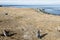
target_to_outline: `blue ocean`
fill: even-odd
[[[3,7],[11,7],[22,8],[33,8],[44,9],[44,11],[51,14],[60,15],[60,6],[58,5],[3,5]]]

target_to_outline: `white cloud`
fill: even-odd
[[[0,4],[9,4],[14,5],[12,4],[21,5],[53,5],[60,4],[60,1],[58,0],[0,0]]]

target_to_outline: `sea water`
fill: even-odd
[[[51,14],[60,15],[60,9],[56,8],[48,8],[44,10],[46,12]]]

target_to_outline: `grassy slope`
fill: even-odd
[[[59,36],[60,37],[59,35],[60,35],[60,32],[58,30],[60,30],[59,28],[60,28],[60,16],[50,15],[49,14],[45,14],[41,12],[38,12],[37,11],[30,8],[27,8],[25,9],[25,8],[0,8],[0,33],[2,33],[2,30],[6,29],[6,30],[11,30],[17,33],[17,34],[11,37],[2,37],[0,36],[0,39],[8,40],[9,39],[9,40],[39,40],[36,35],[37,35],[37,32],[38,30],[41,30],[41,34],[48,33],[48,35],[45,36],[45,37],[43,37],[43,39],[40,40],[60,40]],[[8,13],[8,15],[5,15],[5,13]],[[58,30],[57,30],[58,29]]]

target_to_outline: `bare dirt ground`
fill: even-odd
[[[9,30],[14,32],[12,33],[17,33],[15,35],[8,37],[0,36],[0,40],[60,40],[60,16],[53,15],[45,14],[42,12],[37,12],[36,10],[29,8],[0,8],[0,33],[1,35],[3,30]],[[37,33],[39,29],[41,32],[41,34],[43,34],[47,33],[46,37],[45,35],[42,39],[40,39],[36,36],[39,35]]]

